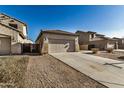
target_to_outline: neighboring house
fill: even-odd
[[[7,15],[1,13],[0,16],[0,54],[20,54],[22,52],[21,45],[23,43],[29,43],[29,40],[27,38],[27,25],[24,23],[18,20]],[[32,43],[31,40],[30,43]]]
[[[99,48],[100,50],[104,50],[108,48],[118,48],[117,40],[107,37],[103,36],[105,35],[98,34],[95,32],[90,31],[86,32],[82,31],[77,31],[76,34],[79,35],[79,39],[80,49],[92,50],[90,49],[95,48]]]
[[[39,44],[40,44],[41,49],[40,49],[42,54],[46,53],[50,53],[63,52],[72,52],[79,51],[78,37],[79,36],[73,33],[63,31],[59,30],[44,30],[46,31],[41,31],[39,35],[36,40],[36,43]]]
[[[116,39],[118,42],[118,48],[120,49],[124,49],[124,38],[118,38],[114,37],[113,39]]]

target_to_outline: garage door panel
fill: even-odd
[[[11,43],[10,38],[1,38],[0,36],[0,54],[9,54],[10,52],[10,51],[11,46],[10,41]]]
[[[60,39],[50,39],[49,42],[49,50],[50,54],[52,51],[52,53],[57,52],[73,52],[74,50],[74,40],[70,40]]]

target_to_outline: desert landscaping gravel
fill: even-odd
[[[96,87],[100,88],[101,87],[106,87],[92,79],[85,75],[77,71],[69,66],[58,60],[49,55],[43,55],[45,56],[40,56],[30,57],[29,59],[29,63],[27,68],[26,79],[24,87],[41,87],[45,88],[43,87],[52,88],[80,88],[85,87],[89,88],[90,87],[94,88]]]
[[[10,88],[15,87],[23,87],[24,81],[23,83],[24,79],[25,71],[27,70],[28,58],[29,57],[0,57],[0,86],[1,88],[12,87]]]
[[[31,56],[25,57],[21,56],[9,57],[0,57],[0,87],[4,88],[7,87],[11,87],[28,88],[87,88],[104,88],[105,86],[92,79],[84,74],[81,73],[67,65],[60,61],[56,59],[49,55],[45,55],[43,56]]]
[[[124,61],[124,53],[118,52],[109,53],[105,52],[100,52],[96,54],[91,54],[93,55],[102,57],[107,58],[114,59],[115,60]]]

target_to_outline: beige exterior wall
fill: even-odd
[[[88,44],[92,44],[96,46],[95,47],[99,48],[101,50],[106,50],[107,48],[111,48],[115,49],[115,47],[116,41],[108,40],[98,40],[96,41],[92,41]]]
[[[42,47],[45,47],[43,42],[46,41],[44,39],[44,35],[41,35],[41,36],[35,43],[40,45],[40,53],[43,54],[43,50],[44,51]],[[47,49],[46,48],[46,50],[47,50]]]
[[[119,49],[124,49],[124,44],[121,44],[119,45],[118,46]]]
[[[65,35],[53,34],[47,34],[43,35],[47,38],[48,38],[48,42],[49,44],[49,39],[61,39],[70,40],[74,40],[75,44],[75,51],[79,51],[78,37],[78,36]],[[49,46],[48,45],[48,47],[49,47]]]
[[[75,39],[75,52],[81,51],[80,50],[78,40],[78,35]]]
[[[11,36],[11,41],[14,42],[18,42],[22,43],[26,40],[22,38],[19,34],[19,32],[4,26],[0,24],[0,34],[8,35]]]
[[[18,25],[18,30],[22,31],[22,32],[25,31],[25,29],[27,29],[27,27],[25,26],[26,25],[16,20],[12,19],[11,17],[9,17],[3,14],[0,14],[0,19],[2,16],[5,16],[5,18],[6,20],[1,20],[1,23],[2,23],[6,25],[9,26],[9,23],[14,23]],[[10,22],[11,20],[14,20],[14,22]],[[26,28],[24,29],[24,27]],[[3,19],[4,19],[4,18]],[[26,34],[26,33],[25,34]],[[26,36],[27,36],[27,35]]]
[[[0,35],[0,54],[10,54],[11,52],[11,38],[9,37],[4,36]]]
[[[48,51],[49,47],[49,39],[58,39],[65,40],[63,39],[68,40],[74,40],[75,44],[74,48],[75,46],[75,51],[79,51],[78,37],[78,36],[62,35],[56,34],[54,34],[44,33],[39,39],[39,41],[38,39],[36,43],[41,45],[41,53],[46,54],[44,53],[48,53],[49,49]]]
[[[11,36],[11,53],[14,54],[12,53],[17,54],[21,53],[20,46],[16,43],[20,43],[18,42],[23,43],[24,41],[24,39],[18,34],[20,33],[16,31],[6,27],[0,24],[0,33],[6,35]]]
[[[105,39],[99,37],[95,37],[95,38],[90,39],[90,41],[94,41],[103,40]]]
[[[24,43],[24,40],[18,33],[17,42],[22,43]]]
[[[87,50],[88,48],[87,44],[88,45],[95,45],[95,47],[99,48],[101,50],[105,50],[105,49],[110,47],[115,48],[115,44],[117,49],[117,47],[118,47],[116,43],[116,41],[112,40],[107,40],[96,36],[95,33],[93,33],[94,37],[95,38],[91,38],[91,33],[85,32],[76,32],[77,35],[79,35],[79,39],[80,49],[82,49]]]
[[[90,39],[90,35],[88,33],[84,33],[76,32],[77,35],[79,35],[78,39],[79,37],[78,41],[80,45],[84,44],[88,44]]]
[[[115,49],[116,47],[116,41],[108,40],[107,44],[107,48],[111,48]]]
[[[43,37],[43,42],[40,43],[42,43],[41,47],[42,45],[41,54],[47,54],[48,52],[48,47],[49,49],[48,45],[49,47],[48,43],[49,45],[48,39],[44,34]]]
[[[13,42],[17,42],[18,40],[18,38],[19,32],[16,31],[6,27],[0,24],[0,34],[8,35],[12,37],[11,38]]]
[[[0,18],[3,19],[7,19],[5,20],[1,20],[0,29],[0,34],[7,35],[11,37],[11,53],[13,54],[17,54],[21,53],[21,48],[19,43],[34,43],[32,41],[27,39],[27,27],[25,23],[24,25],[24,23],[19,21],[15,19],[10,17],[3,14],[0,14]],[[17,24],[17,29],[9,25],[10,24],[8,23]],[[23,35],[25,36],[25,40],[24,37],[20,36]],[[20,34],[20,32],[22,32],[21,35]],[[5,25],[2,25],[3,24]]]
[[[22,50],[21,45],[21,43],[13,43],[11,47],[11,53],[14,54],[21,54]]]
[[[92,41],[88,44],[91,45],[95,45],[96,48],[99,48],[99,50],[105,50],[107,47],[107,41],[105,40],[101,40],[97,41]]]
[[[22,26],[23,30],[22,30],[25,37],[27,37],[27,26],[24,25]]]
[[[88,50],[88,45],[78,45],[80,46],[80,50]]]
[[[24,40],[21,36],[20,36],[18,31],[13,30],[0,24],[0,34],[8,35],[11,36],[11,41],[14,42],[22,42],[23,44]]]
[[[120,49],[124,49],[124,39],[118,39],[118,48]]]
[[[91,38],[91,33],[85,32],[76,32],[77,35],[79,35],[79,44],[81,45],[85,45],[89,43],[91,41],[104,40],[101,38],[99,36],[98,38],[94,32],[93,36],[94,34],[94,38]]]

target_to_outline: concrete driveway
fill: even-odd
[[[56,58],[69,65],[75,69],[83,73],[92,78],[108,87],[124,87],[124,63],[123,61],[119,61],[106,58],[104,58],[96,56],[85,54],[83,54],[79,52],[75,52],[71,53],[55,53],[49,54]],[[111,64],[112,63],[114,64]]]

